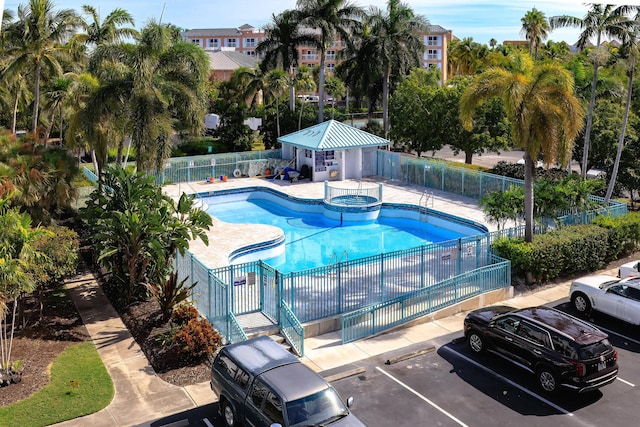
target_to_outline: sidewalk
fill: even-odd
[[[179,387],[167,383],[157,376],[140,348],[124,325],[92,273],[85,273],[74,278],[66,284],[91,337],[114,383],[115,395],[109,406],[97,413],[55,425],[60,427],[93,426],[91,427],[149,426],[152,422],[177,413],[211,403],[217,399],[211,391],[208,382],[185,387]],[[335,370],[340,367],[391,351],[399,351],[450,333],[461,332],[465,313],[461,312],[441,319],[394,330],[368,339],[342,345],[339,331],[306,339],[304,363],[317,371]],[[541,305],[567,297],[570,283],[566,282],[501,302],[516,307],[524,307]],[[617,275],[617,268],[600,271],[597,273]]]

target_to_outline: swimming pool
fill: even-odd
[[[340,221],[323,215],[323,204],[321,200],[298,199],[272,190],[232,191],[228,193],[202,198],[208,206],[207,212],[221,221],[240,224],[265,224],[281,228],[285,237],[284,244],[277,244],[278,250],[256,247],[231,255],[233,263],[261,259],[273,267],[284,273],[312,268],[420,246],[459,238],[486,232],[486,228],[479,224],[445,214],[430,211],[430,221],[421,221],[419,209],[415,206],[395,204],[382,204],[376,219],[360,221]]]

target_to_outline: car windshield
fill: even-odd
[[[604,289],[609,286],[616,283],[620,282],[621,279],[616,279],[614,280],[610,280],[603,283],[599,286],[600,289]]]
[[[315,426],[321,426],[330,424],[330,423],[348,415],[348,410],[338,395],[332,387],[320,392],[286,404],[286,408],[290,426],[294,427]]]

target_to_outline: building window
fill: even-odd
[[[208,40],[208,47],[219,47],[219,39],[215,38],[213,38]]]
[[[235,38],[231,38],[227,39],[227,47],[237,47],[237,39]]]
[[[328,50],[326,53],[326,60],[335,60],[336,58],[336,51],[334,50]]]
[[[430,49],[428,50],[427,51],[427,59],[430,60],[437,60],[439,59],[438,56],[439,51],[434,49]]]
[[[304,52],[303,50],[302,60],[317,60],[317,55],[315,50],[305,50]]]
[[[440,46],[440,37],[438,36],[427,36],[427,45],[430,46]]]
[[[255,57],[256,55],[255,51],[245,51],[245,53],[246,55]]]
[[[191,40],[192,42],[193,43],[200,45],[201,44],[201,40],[199,39],[193,39]]]
[[[255,47],[257,43],[255,38],[249,38],[245,39],[245,47]]]
[[[326,63],[326,68],[327,72],[332,73],[336,72],[335,71],[335,64],[333,63],[328,63],[327,65]]]

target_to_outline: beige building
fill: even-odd
[[[266,37],[264,31],[255,28],[248,23],[238,28],[195,29],[182,32],[183,39],[197,44],[207,51],[233,51],[259,59],[256,55],[255,46]],[[425,68],[437,68],[441,71],[443,84],[449,77],[447,71],[447,52],[449,44],[454,39],[453,32],[438,25],[430,25],[427,32],[421,36],[425,47],[421,64]],[[320,53],[318,49],[311,47],[300,47],[299,65],[315,66],[320,64]],[[338,62],[337,54],[344,46],[340,40],[336,40],[326,52],[325,68],[327,72],[333,73]]]

